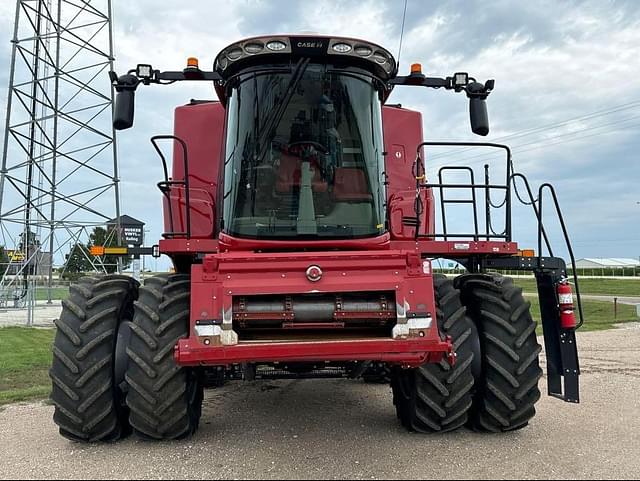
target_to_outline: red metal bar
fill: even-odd
[[[427,362],[440,362],[446,355],[452,362],[455,355],[451,341],[436,341],[429,339],[394,340],[390,339],[327,341],[289,342],[241,343],[234,346],[205,346],[193,339],[181,339],[176,347],[175,358],[178,364],[184,366],[198,366],[202,365],[217,366],[236,364],[248,362],[306,362],[329,361],[381,361],[399,364],[409,367],[417,367]]]
[[[375,252],[376,248],[383,250],[414,251],[424,255],[435,254],[446,254],[456,257],[464,257],[470,254],[517,255],[519,251],[517,242],[485,241],[469,241],[465,240],[455,241],[429,240],[407,241],[389,240],[388,235],[370,240],[368,245],[362,242],[346,241],[337,247],[366,250],[368,248]],[[213,253],[218,252],[220,248],[228,249],[230,245],[220,244],[217,240],[209,239],[164,239],[159,242],[160,252],[168,254],[175,253]],[[228,236],[220,235],[227,242],[233,239],[232,248],[249,250],[260,249],[268,250],[272,249],[290,247],[277,241],[254,241],[243,243]],[[296,247],[316,247],[314,243],[310,242],[300,245],[299,240]],[[327,242],[320,242],[317,247],[327,247]]]
[[[159,241],[159,248],[161,253],[166,254],[187,254],[210,253],[214,253],[218,251],[219,245],[218,241],[213,239],[192,239],[189,240],[185,239],[163,239]]]
[[[390,237],[388,233],[373,238],[338,240],[303,241],[301,240],[260,240],[236,238],[223,233],[219,235],[221,249],[232,251],[248,251],[257,250],[270,251],[294,249],[297,250],[309,249],[320,250],[338,249],[345,250],[359,250],[364,251],[382,249],[388,249]]]
[[[423,255],[447,255],[454,258],[459,257],[467,257],[470,255],[480,255],[484,254],[509,256],[518,254],[518,244],[514,242],[484,241],[469,241],[465,240],[455,241],[427,240],[420,240],[416,241],[391,241],[390,246],[392,250],[416,251]]]

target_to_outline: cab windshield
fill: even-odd
[[[363,71],[336,69],[329,65],[301,62],[289,69],[278,67],[241,74],[229,92],[224,189],[224,231],[232,236],[262,239],[299,238],[303,239],[328,238],[343,239],[375,236],[383,233],[385,224],[381,104],[375,80]]]

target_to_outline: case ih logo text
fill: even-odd
[[[297,45],[298,48],[311,48],[316,49],[324,47],[322,42],[298,42]]]

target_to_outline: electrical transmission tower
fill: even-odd
[[[0,178],[0,244],[9,250],[9,266],[0,266],[0,302],[29,307],[28,325],[32,322],[37,279],[47,279],[50,302],[54,263],[63,266],[67,252],[86,239],[91,228],[119,218],[118,164],[112,118],[113,92],[107,73],[114,68],[111,0],[17,0]],[[81,250],[87,262],[95,263],[85,250]]]

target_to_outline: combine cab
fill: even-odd
[[[407,429],[426,433],[447,432],[466,425],[481,431],[497,432],[521,429],[534,417],[542,373],[535,325],[521,291],[511,280],[494,272],[503,269],[533,271],[538,281],[547,356],[549,393],[568,402],[578,402],[578,367],[572,294],[562,259],[542,256],[547,238],[542,222],[542,195],[552,187],[544,185],[536,202],[526,179],[513,170],[509,148],[501,145],[424,143],[421,114],[385,103],[393,89],[402,86],[439,88],[467,94],[473,132],[485,136],[489,130],[485,101],[495,83],[481,83],[461,72],[446,78],[427,78],[416,64],[409,76],[399,76],[395,59],[388,51],[369,42],[329,37],[273,37],[244,40],[221,51],[212,71],[202,71],[194,58],[183,71],[162,72],[143,64],[123,76],[111,75],[117,94],[113,125],[120,130],[133,126],[134,94],[139,86],[180,81],[211,81],[220,101],[194,101],[175,110],[175,135],[151,138],[163,164],[165,178],[158,183],[162,195],[166,230],[158,250],[172,259],[176,272],[147,279],[143,287],[124,276],[86,278],[72,287],[58,324],[52,371],[55,420],[64,436],[79,441],[115,440],[132,431],[147,439],[177,439],[194,434],[199,424],[204,389],[232,380],[341,377],[390,382],[398,417]],[[487,169],[483,182],[477,183],[471,167],[444,167],[431,183],[425,171],[425,152],[443,145],[499,150],[505,154],[506,179],[492,183]],[[526,189],[540,230],[538,256],[523,256],[512,237],[512,192],[517,181]],[[451,232],[450,204],[468,204],[474,215],[464,232]],[[453,279],[433,273],[432,259],[453,259],[466,267],[468,273]],[[469,175],[469,182],[446,182],[453,171]],[[173,159],[166,160],[161,143],[172,143]],[[503,218],[504,232],[494,232],[498,215]],[[491,199],[505,198],[500,206]]]

